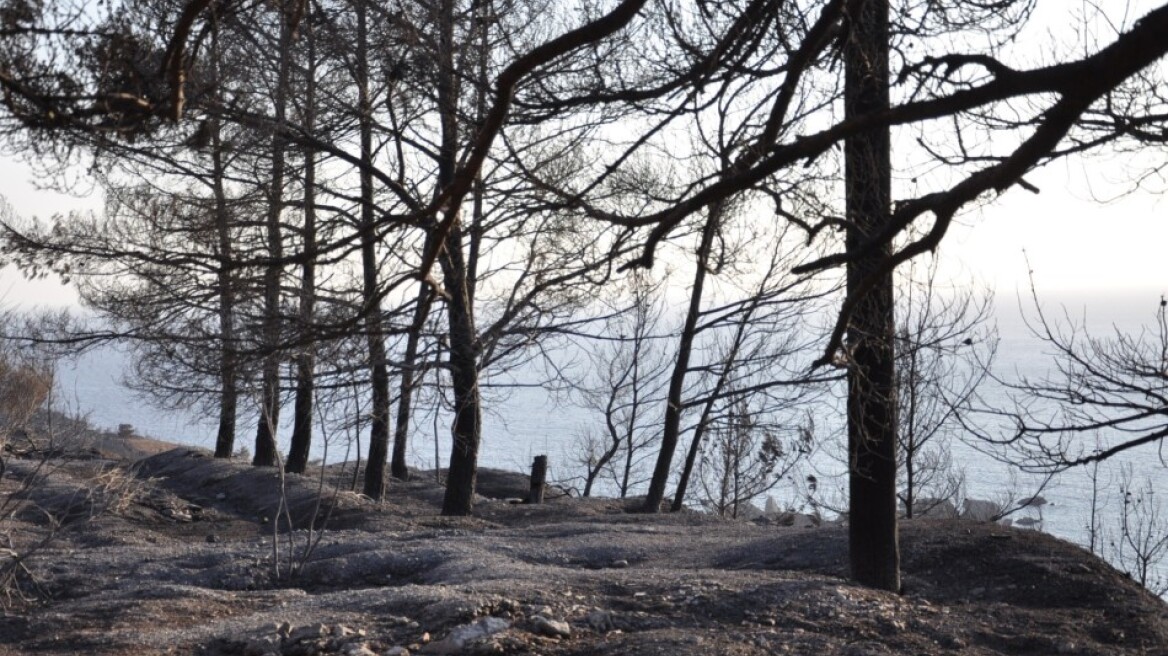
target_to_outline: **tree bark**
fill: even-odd
[[[277,457],[276,432],[279,425],[280,401],[280,386],[279,373],[281,356],[278,348],[280,339],[281,310],[280,305],[282,266],[280,262],[283,256],[281,221],[285,172],[285,138],[277,131],[272,137],[271,177],[268,193],[268,209],[265,221],[270,262],[265,266],[264,281],[264,306],[263,347],[266,351],[262,367],[261,409],[257,430],[253,466],[275,466]],[[282,126],[286,121],[286,99],[290,73],[291,28],[285,11],[281,11],[280,47],[277,81],[273,100],[276,126]]]
[[[377,265],[372,171],[372,103],[369,87],[368,61],[369,56],[366,8],[363,0],[357,0],[357,80],[359,99],[359,125],[362,168],[360,173],[362,238],[361,243],[364,307],[370,368],[371,401],[369,449],[364,482],[364,495],[379,501],[383,498],[386,486],[386,467],[388,455],[390,399],[386,351],[382,331],[381,306],[378,294],[378,269]]]
[[[461,246],[462,234],[460,226],[456,223],[449,232],[441,262],[444,273],[448,312],[450,351],[449,359],[455,414],[452,432],[453,440],[442,515],[469,515],[473,508],[473,496],[477,471],[477,457],[481,435],[481,410],[478,383],[478,368],[473,313],[467,292],[466,278]]]
[[[545,454],[534,457],[530,479],[530,486],[529,493],[525,500],[525,504],[543,504],[544,498],[548,458]]]
[[[847,341],[848,358],[849,540],[852,578],[863,585],[893,591],[900,590],[896,481],[897,414],[894,350],[895,331],[892,276],[888,273],[861,301],[848,324]],[[845,114],[849,117],[875,113],[888,108],[888,0],[852,0],[849,4],[849,31],[844,51],[845,73]],[[886,127],[859,134],[845,141],[845,175],[846,211],[850,224],[846,237],[848,252],[854,252],[882,227],[889,214],[891,194],[890,132]],[[850,293],[867,280],[892,253],[888,244],[848,263],[847,282]]]
[[[230,458],[234,454],[236,434],[236,420],[238,400],[237,360],[235,326],[235,284],[233,271],[234,251],[231,230],[231,216],[229,211],[224,187],[225,169],[223,158],[222,123],[218,118],[211,118],[209,124],[211,132],[212,182],[215,206],[214,215],[218,248],[218,265],[216,285],[220,339],[220,410],[215,452],[215,458]],[[218,46],[218,20],[212,19],[212,58],[216,79],[220,73],[220,54]]]
[[[445,212],[454,214],[451,228],[447,233],[440,258],[447,300],[449,347],[449,362],[454,400],[454,416],[450,461],[442,515],[469,515],[473,508],[473,496],[477,471],[477,457],[481,436],[481,409],[478,382],[478,352],[470,282],[463,249],[463,233],[459,207],[448,207]],[[444,189],[453,182],[457,163],[458,125],[457,102],[459,93],[454,68],[454,0],[443,0],[440,7],[439,26],[439,55],[440,59],[437,89],[442,138],[439,155],[439,188]]]
[[[315,346],[311,334],[315,311],[317,230],[316,225],[316,153],[312,145],[304,148],[304,215],[303,238],[304,261],[302,265],[299,313],[299,323],[303,338],[300,352],[296,357],[297,381],[294,408],[294,424],[286,467],[288,472],[303,473],[306,469],[311,448],[315,389]],[[310,136],[315,128],[316,110],[315,106],[316,82],[315,40],[311,20],[305,20],[300,28],[304,31],[307,53],[307,68],[304,80],[304,128]]]
[[[407,335],[407,340],[401,368],[399,397],[396,418],[391,466],[391,474],[394,478],[404,481],[409,479],[409,471],[406,460],[414,390],[416,384],[418,352],[421,340],[421,333],[429,313],[434,293],[429,284],[423,283],[418,290],[411,327]]]

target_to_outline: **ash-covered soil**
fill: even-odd
[[[38,472],[34,462],[11,459],[0,485],[0,497],[17,490],[23,477],[48,474],[7,508],[14,514],[0,521],[2,559],[24,558],[0,619],[0,654],[234,654],[252,656],[328,654],[638,654],[685,655],[812,654],[816,656],[886,654],[1168,654],[1168,606],[1080,548],[1040,533],[964,521],[910,521],[902,524],[904,595],[862,589],[846,580],[846,528],[800,529],[730,521],[693,513],[652,516],[626,512],[621,501],[559,497],[537,507],[506,502],[526,492],[524,476],[485,472],[474,518],[440,518],[441,489],[431,479],[392,484],[388,499],[379,505],[348,491],[352,472],[287,477],[283,485],[277,472],[213,459],[205,452],[175,448],[134,464],[100,459],[60,461]],[[277,516],[297,528],[273,532]]]

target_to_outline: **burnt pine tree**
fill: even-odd
[[[894,591],[900,590],[897,512],[897,413],[894,347],[895,330],[892,271],[880,272],[878,267],[891,256],[891,245],[885,242],[861,257],[853,257],[847,264],[848,293],[857,294],[863,285],[871,285],[858,302],[847,326],[847,422],[848,426],[850,559],[852,576],[863,585]],[[845,183],[848,251],[855,254],[885,226],[891,205],[890,130],[883,125],[854,135],[845,140]],[[849,6],[844,54],[846,116],[865,116],[889,108],[888,39],[888,0],[853,0]]]
[[[235,255],[232,234],[233,225],[225,189],[226,167],[222,120],[216,117],[207,119],[211,139],[212,181],[214,200],[214,217],[219,259],[216,275],[216,294],[218,298],[218,312],[220,339],[220,404],[215,453],[216,458],[229,458],[234,455],[239,391],[237,328],[236,323],[236,284],[234,270]],[[211,49],[212,73],[216,90],[220,89],[219,78],[222,74],[220,39],[220,25],[217,12],[213,12],[211,18]]]
[[[277,129],[272,131],[270,176],[267,187],[267,207],[265,223],[269,260],[264,268],[263,286],[264,306],[260,348],[264,353],[261,371],[260,410],[257,426],[253,466],[275,466],[278,458],[276,434],[279,425],[280,405],[280,371],[282,352],[280,348],[282,323],[281,306],[281,280],[283,273],[283,234],[282,218],[284,207],[287,141],[281,129],[286,121],[287,101],[290,84],[293,34],[291,22],[292,2],[280,2],[277,13],[279,22],[279,51],[273,99],[274,118]]]
[[[317,154],[313,145],[303,145],[303,220],[301,237],[303,256],[298,314],[298,329],[303,339],[295,356],[296,370],[296,386],[294,406],[294,422],[289,451],[285,465],[287,472],[302,473],[306,470],[311,446],[314,408],[316,348],[312,334],[316,305],[317,194],[316,185]],[[302,124],[306,133],[313,136],[316,120],[316,83],[317,64],[314,20],[305,20],[300,27],[305,49],[306,64],[302,82],[303,93]]]
[[[389,395],[389,378],[382,324],[376,251],[374,194],[372,170],[373,164],[373,113],[369,74],[369,39],[366,0],[357,0],[356,5],[357,29],[357,46],[356,61],[361,169],[360,174],[360,215],[364,326],[368,348],[371,404],[369,448],[364,483],[364,493],[372,499],[381,499],[386,491],[385,470],[388,456],[390,400]]]

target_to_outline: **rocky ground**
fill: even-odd
[[[55,460],[39,468],[35,461],[11,458],[0,482],[0,568],[9,573],[0,623],[0,654],[225,654],[254,656],[332,654],[659,654],[663,655],[752,654],[1168,654],[1168,606],[1081,549],[1040,533],[962,521],[909,521],[902,528],[904,595],[859,588],[846,580],[846,528],[804,529],[728,521],[692,513],[651,516],[629,513],[619,501],[553,498],[540,507],[508,503],[526,492],[524,477],[484,471],[474,518],[440,518],[441,489],[429,479],[394,485],[386,502],[377,505],[348,491],[351,471],[282,479],[273,471],[212,459],[205,452],[174,448],[129,465],[100,447],[83,459]],[[273,532],[276,518],[295,530]],[[119,454],[156,450],[140,444]]]

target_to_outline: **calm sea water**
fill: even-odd
[[[540,388],[514,388],[499,396],[485,415],[480,465],[526,472],[534,455],[549,454],[553,478],[566,479],[579,472],[574,463],[580,433],[601,420],[571,403],[556,403]],[[112,428],[121,423],[132,423],[140,434],[211,449],[215,438],[215,418],[192,413],[158,411],[120,385],[125,356],[111,349],[86,356],[77,363],[64,365],[59,375],[62,397],[68,405],[88,414],[93,424]],[[1085,545],[1093,485],[1086,471],[1079,469],[1061,474],[1040,493],[1050,502],[1040,512],[1029,509],[1014,516],[1042,519],[1041,529]],[[953,462],[965,470],[968,498],[999,500],[1011,493],[1018,499],[1032,495],[1041,479],[1020,473],[964,443],[953,442]],[[1102,337],[1115,327],[1129,331],[1152,322],[1158,297],[1112,295],[1106,298],[1052,299],[1047,309],[1062,316],[1058,303],[1065,302],[1068,314],[1077,320],[1085,319],[1091,330]],[[999,304],[998,320],[1001,339],[994,371],[1008,380],[1018,375],[1041,376],[1054,365],[1044,344],[1029,334],[1013,300]],[[1130,467],[1136,480],[1150,479],[1158,491],[1168,487],[1168,467],[1155,446],[1123,454],[1103,468],[1101,493],[1105,514],[1121,507],[1118,491],[1121,467]],[[436,459],[444,465],[448,454],[448,417],[440,416],[435,424],[432,415],[420,417],[412,440],[411,461],[418,468],[433,469]],[[841,467],[838,455],[829,444],[815,463],[824,488],[845,489]],[[352,438],[335,431],[327,448],[330,462],[352,456]],[[254,430],[254,424],[240,421],[240,444],[247,445]],[[793,488],[778,488],[773,495],[781,504],[796,494]],[[1002,401],[1001,391],[985,390],[989,401]],[[837,418],[820,418],[816,425],[830,427]],[[324,456],[318,443],[316,457]],[[1168,500],[1162,513],[1168,518]]]

